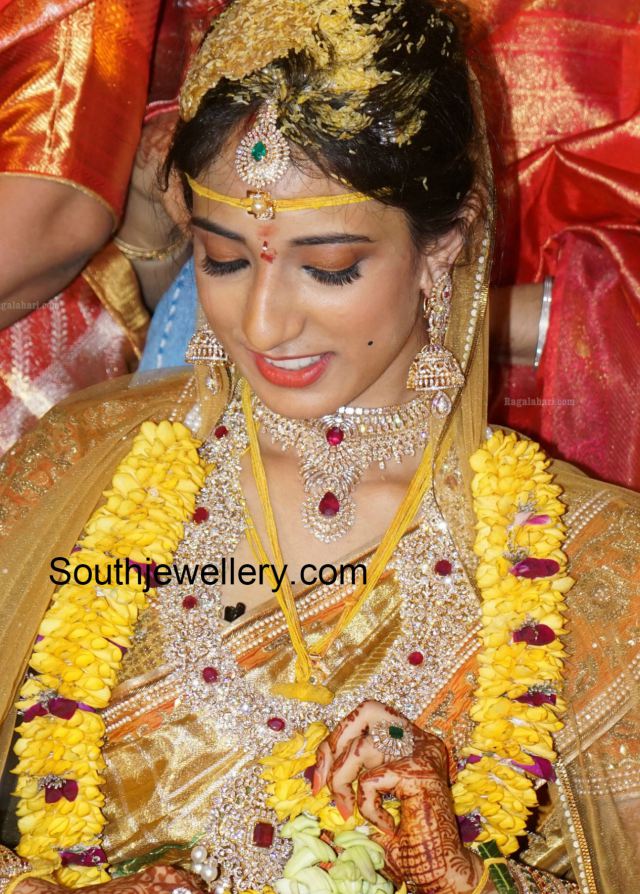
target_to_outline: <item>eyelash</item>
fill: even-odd
[[[361,276],[358,261],[351,266],[342,270],[330,271],[305,265],[303,269],[307,272],[318,282],[325,285],[340,286],[351,284]],[[217,261],[205,255],[201,263],[202,270],[207,274],[213,276],[221,276],[230,275],[246,267],[249,263],[244,259],[223,262]]]
[[[202,270],[209,275],[214,276],[220,276],[229,275],[245,268],[249,263],[244,259],[239,259],[231,261],[223,262],[216,261],[207,255],[203,259],[201,263]]]
[[[309,273],[316,281],[322,284],[336,286],[343,286],[352,283],[361,276],[358,261],[350,267],[336,271],[330,271],[304,265],[303,269]]]

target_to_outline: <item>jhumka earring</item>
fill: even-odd
[[[229,360],[223,346],[209,327],[205,325],[197,329],[189,341],[185,355],[185,360],[189,363],[204,363],[209,367],[210,378],[207,384],[211,391],[216,394],[219,389],[219,373]]]
[[[464,376],[454,355],[443,345],[449,321],[453,283],[449,273],[445,273],[434,283],[429,299],[424,298],[424,316],[428,326],[429,341],[414,358],[408,373],[407,388],[420,392],[434,392],[434,397],[431,406],[432,414],[443,418],[450,413],[452,406],[451,397],[445,392],[450,389],[458,388],[464,384]]]

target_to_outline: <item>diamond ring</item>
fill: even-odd
[[[407,757],[413,754],[414,744],[414,737],[412,731],[404,721],[399,720],[394,722],[384,721],[375,724],[369,729],[369,734],[376,748],[384,755],[396,759]]]

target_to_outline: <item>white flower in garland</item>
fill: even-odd
[[[384,851],[381,846],[370,840],[368,832],[359,829],[336,834],[332,843],[336,849],[321,839],[321,829],[318,817],[304,813],[284,825],[280,832],[281,836],[291,839],[293,846],[293,854],[285,866],[283,878],[275,882],[274,887],[279,894],[355,894],[394,894],[394,885],[377,872],[384,867]]]

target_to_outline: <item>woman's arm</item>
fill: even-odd
[[[113,215],[98,198],[65,183],[38,177],[12,175],[0,177],[0,218],[3,222],[0,234],[0,329],[7,327],[56,295],[72,281],[91,258],[107,242],[113,226]]]
[[[493,287],[490,292],[489,305],[491,351],[493,359],[517,365],[532,365],[535,358],[544,287],[542,283],[497,287]]]
[[[166,192],[162,192],[160,173],[163,161],[169,146],[176,120],[176,112],[170,112],[151,119],[143,129],[135,160],[122,224],[117,234],[115,242],[134,267],[145,303],[149,309],[153,310],[191,254],[191,243],[186,234],[188,215],[182,201],[179,184],[175,181]]]

